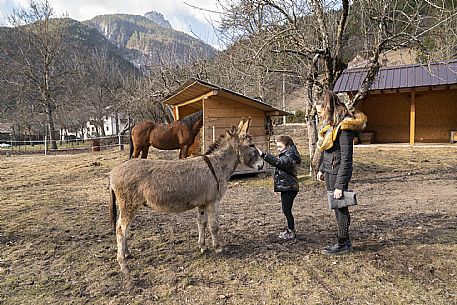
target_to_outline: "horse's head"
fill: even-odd
[[[252,118],[250,117],[246,120],[243,118],[240,122],[237,128],[232,128],[232,132],[226,132],[230,135],[225,136],[231,137],[235,147],[238,154],[240,163],[255,169],[260,170],[264,167],[264,162],[255,146],[252,142],[252,136],[248,134],[248,130],[250,126]]]

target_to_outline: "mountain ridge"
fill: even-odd
[[[148,17],[140,15],[124,14],[118,14],[98,15],[89,20],[82,22],[85,24],[96,29],[110,41],[118,46],[124,53],[124,57],[138,67],[144,67],[149,65],[160,64],[167,62],[179,64],[190,63],[193,58],[211,58],[217,53],[216,49],[202,41],[187,34],[173,29],[169,23],[160,13],[152,12],[147,12]],[[159,21],[150,20],[153,16],[157,17]]]

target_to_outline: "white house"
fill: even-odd
[[[105,136],[109,136],[116,135],[120,132],[125,129],[128,124],[128,116],[123,114],[118,114],[117,117],[114,113],[113,115],[107,116],[103,118],[103,127]],[[104,133],[100,130],[96,129],[100,127],[95,126],[93,119],[86,122],[84,130],[80,131],[71,131],[67,129],[60,129],[60,139],[64,140],[72,137],[76,139],[84,139],[84,140],[96,137],[98,133],[99,136]]]

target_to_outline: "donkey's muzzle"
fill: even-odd
[[[258,171],[262,170],[264,166],[264,161],[262,160],[263,161],[259,164],[258,162],[256,165]]]

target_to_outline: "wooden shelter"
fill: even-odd
[[[457,60],[452,60],[426,65],[416,64],[412,65],[392,66],[381,68],[369,91],[369,96],[356,107],[367,115],[368,121],[366,131],[375,133],[375,143],[409,143],[413,146],[416,142],[435,143],[453,142],[457,129]],[[366,69],[353,69],[345,71],[335,84],[334,91],[338,93],[344,92],[349,94],[350,98],[356,93],[366,75]]]
[[[271,116],[277,116],[290,115],[289,113],[275,108],[261,101],[224,88],[219,87],[201,80],[191,78],[162,102],[172,106],[175,120],[176,120],[200,110],[203,110],[204,121],[200,137],[197,137],[194,144],[191,148],[190,152],[194,154],[203,153],[208,149],[209,145],[228,129],[232,126],[237,126],[240,121],[243,117],[252,117],[251,126],[248,133],[253,136],[253,140],[254,144],[264,151],[269,151],[269,147],[270,137],[272,133]],[[245,168],[237,168],[237,173],[251,171]]]
[[[2,141],[6,143],[10,142],[12,133],[12,124],[10,123],[1,123],[0,121],[0,141]]]

